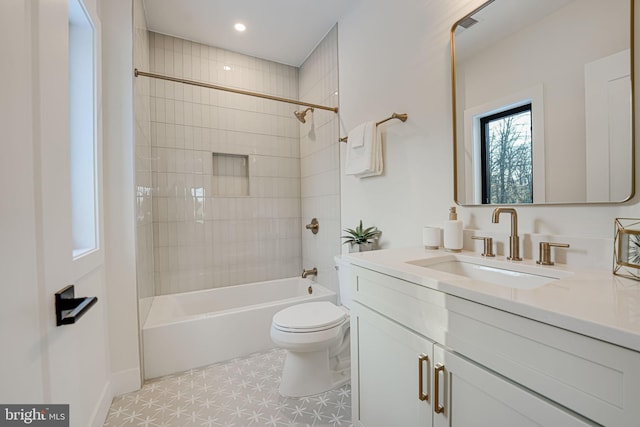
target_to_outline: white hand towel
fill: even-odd
[[[350,175],[355,175],[359,177],[378,175],[382,173],[382,157],[380,136],[377,131],[376,123],[371,121],[363,123],[350,131],[348,136],[346,157],[345,174]]]
[[[382,149],[381,132],[377,132],[377,125],[374,129],[374,134],[372,150],[371,155],[371,167],[369,170],[356,175],[359,178],[364,178],[374,176],[378,176],[382,174],[383,170],[383,162]]]

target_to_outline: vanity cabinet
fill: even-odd
[[[636,352],[515,315],[371,270],[354,266],[352,280],[354,302],[351,311],[352,377],[352,417],[354,425],[369,427],[407,426],[463,427],[492,426],[639,426],[640,371],[640,355]]]
[[[410,426],[432,426],[432,404],[433,400],[431,383],[433,363],[433,342],[368,309],[359,305],[351,309],[358,314],[352,313],[352,336],[357,341],[358,361],[358,396],[357,400],[358,416],[356,425],[371,427]],[[351,403],[356,407],[356,398]],[[354,337],[353,331],[357,331]]]

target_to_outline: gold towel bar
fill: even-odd
[[[376,126],[377,126],[388,121],[393,119],[397,119],[405,123],[408,117],[408,114],[404,113],[396,113],[394,112],[391,116],[383,120],[376,122]],[[338,140],[341,142],[345,142],[345,144],[348,140],[348,138],[346,135],[345,137],[342,137]]]
[[[271,100],[320,109],[330,111],[337,113],[339,108],[335,107],[331,107],[285,98],[250,91],[226,87],[199,81],[191,80],[155,73],[144,72],[134,68],[134,76],[137,77],[142,76],[186,84],[229,92],[239,94],[252,96],[261,98]]]

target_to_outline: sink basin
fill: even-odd
[[[549,269],[526,265],[520,265],[510,262],[478,258],[461,255],[448,255],[442,257],[411,261],[407,263],[426,268],[498,285],[518,289],[534,289],[571,275],[571,273],[564,271],[553,271]]]

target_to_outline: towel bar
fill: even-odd
[[[376,122],[376,126],[377,126],[388,121],[393,119],[397,119],[403,122],[407,121],[408,115],[405,113],[396,113],[394,112],[391,116],[383,120]],[[341,142],[345,142],[345,144],[348,140],[348,138],[346,135],[345,137],[342,137],[338,140]]]

